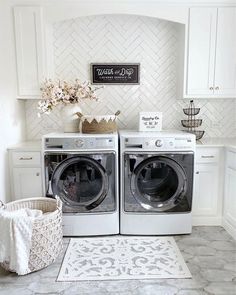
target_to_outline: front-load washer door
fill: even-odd
[[[59,164],[54,171],[52,178],[52,188],[53,194],[59,196],[65,205],[73,209],[78,209],[77,213],[81,211],[84,212],[89,211],[99,206],[107,195],[109,188],[109,178],[107,173],[103,167],[100,162],[90,157],[82,156],[74,156],[66,159]]]
[[[131,175],[130,180],[130,187],[131,193],[136,200],[139,205],[146,210],[161,212],[169,211],[173,208],[177,206],[182,200],[187,190],[187,178],[183,167],[179,165],[176,161],[168,157],[162,156],[154,156],[145,159],[138,164],[134,169]]]

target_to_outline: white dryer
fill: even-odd
[[[120,131],[120,161],[121,165],[120,170],[121,198],[120,221],[120,234],[157,235],[182,234],[191,233],[192,228],[191,215],[193,188],[194,165],[195,143],[195,135],[182,132],[148,132]]]
[[[45,197],[52,197],[58,196],[63,201],[63,232],[65,236],[82,236],[119,234],[119,213],[118,190],[118,137],[117,133],[111,134],[94,134],[64,133],[60,134],[54,133],[43,136],[43,153],[44,177]]]

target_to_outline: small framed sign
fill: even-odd
[[[162,112],[140,112],[139,115],[139,131],[161,131],[162,129]]]
[[[119,63],[109,64],[100,64],[92,63],[91,66],[91,78],[92,84],[108,84],[112,85],[117,84],[139,84],[140,82],[140,64],[138,63],[125,63],[117,64]]]

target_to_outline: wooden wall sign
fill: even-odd
[[[140,80],[140,64],[138,63],[111,64],[97,64],[93,63],[92,65],[91,63],[91,78],[92,84],[139,84]]]

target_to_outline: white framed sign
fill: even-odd
[[[162,129],[162,112],[139,112],[139,131],[161,131]]]

